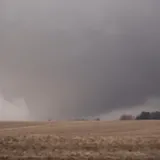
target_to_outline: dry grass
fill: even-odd
[[[121,160],[160,160],[160,121],[126,121],[122,122],[118,121],[104,122],[99,121],[95,122],[85,121],[87,122],[56,122],[52,123],[46,122],[0,122],[0,159],[8,159],[37,160],[41,159],[64,160]]]

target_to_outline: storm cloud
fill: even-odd
[[[1,91],[5,92],[6,97],[24,97],[32,113],[41,119],[50,117],[54,118],[58,118],[82,116],[93,116],[123,108],[132,108],[139,105],[143,105],[148,99],[155,98],[159,98],[160,94],[160,29],[160,0],[141,0],[137,1],[133,0],[56,0],[0,0],[0,11],[0,85]]]

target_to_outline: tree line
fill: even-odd
[[[150,112],[142,111],[139,115],[135,116],[125,114],[120,117],[120,120],[160,120],[160,111]]]

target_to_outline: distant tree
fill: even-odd
[[[97,118],[94,120],[99,121],[100,121],[100,118]]]
[[[120,119],[121,120],[134,120],[136,118],[134,116],[125,114],[121,116]]]
[[[135,116],[125,114],[120,117],[120,120],[134,120],[132,119],[141,120],[160,120],[160,111],[150,112],[142,111],[138,116],[134,117]]]
[[[151,113],[150,112],[146,112],[144,111],[140,113],[141,114],[137,116],[136,119],[139,120],[147,120],[151,119]]]
[[[157,112],[151,112],[150,115],[150,119],[156,120],[160,120],[160,112],[156,111]]]
[[[51,121],[51,118],[49,118],[48,121]]]

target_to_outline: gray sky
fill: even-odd
[[[118,109],[125,108],[133,108],[134,106],[143,105],[148,99],[160,96],[160,78],[159,74],[160,62],[160,0],[120,0],[29,0],[0,0],[0,87],[7,97],[24,97],[31,111],[41,118],[51,117],[56,118],[75,116],[92,116]]]

